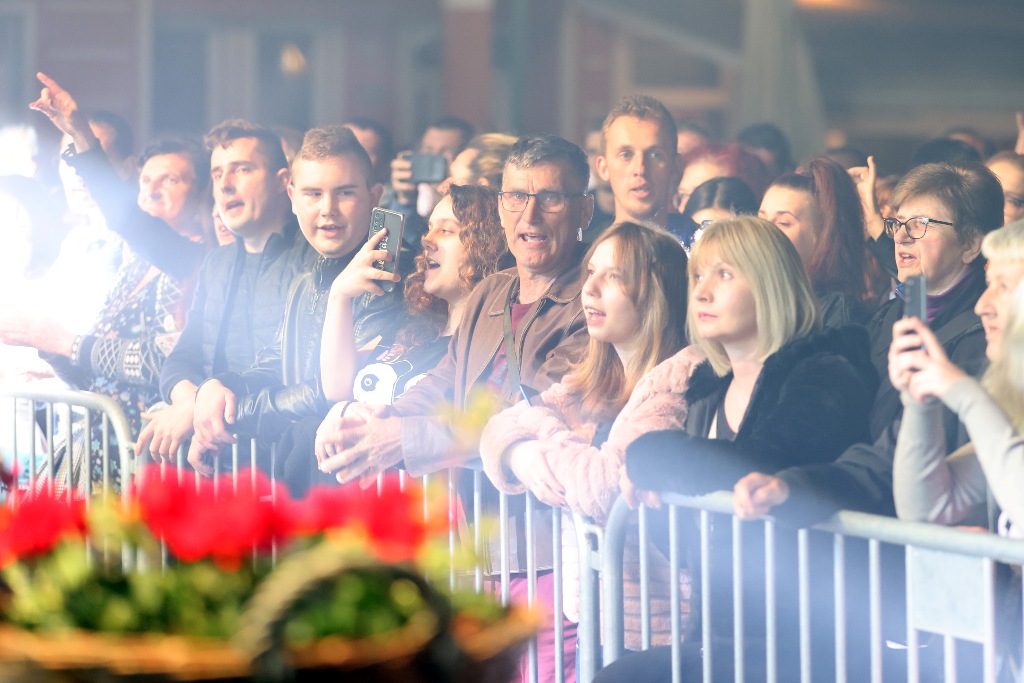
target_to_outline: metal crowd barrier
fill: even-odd
[[[901,656],[896,658],[899,680],[922,681],[922,655],[934,653],[924,647],[925,638],[941,637],[942,657],[936,668],[946,683],[961,679],[995,683],[1000,666],[1008,666],[1006,652],[1021,652],[1020,632],[1012,633],[1021,626],[1021,579],[1019,573],[1002,571],[1005,580],[997,584],[997,563],[1024,564],[1024,543],[993,535],[843,510],[825,523],[797,531],[797,596],[775,594],[776,569],[785,558],[776,557],[775,537],[784,530],[773,520],[742,522],[732,515],[731,493],[720,492],[699,498],[662,494],[668,509],[671,572],[677,576],[684,563],[677,539],[683,515],[696,516],[700,547],[702,677],[705,682],[724,680],[713,670],[715,648],[723,645],[712,638],[715,623],[727,615],[733,619],[732,665],[736,682],[750,680],[751,671],[764,668],[767,682],[785,680],[779,670],[779,645],[798,641],[800,681],[823,680],[820,669],[812,677],[813,642],[821,643],[821,633],[811,633],[811,584],[819,578],[811,575],[810,533],[831,537],[833,612],[831,639],[834,644],[835,681],[846,681],[852,656],[847,644],[852,636],[868,636],[870,680],[874,683],[882,682],[885,653],[894,649],[885,639],[893,633],[883,629],[883,613],[899,607],[905,620],[904,641],[895,645],[905,654],[905,675]],[[592,571],[601,573],[603,597],[603,663],[605,667],[623,655],[622,560],[625,531],[632,512],[620,497],[603,532],[603,551],[593,554]],[[732,532],[732,612],[726,615],[711,599],[710,533],[714,523],[726,524]],[[866,542],[868,634],[851,633],[849,615],[852,607],[846,592],[853,539]],[[756,530],[764,532],[764,606],[746,604],[741,595],[745,565],[743,536]],[[764,662],[749,661],[750,643],[744,643],[744,621],[747,610],[764,608]],[[680,597],[673,592],[672,681],[682,681]],[[776,633],[775,620],[780,600],[798,600],[799,633]],[[885,577],[882,554],[894,548],[904,553],[905,579]],[[975,643],[976,660],[976,671],[956,655],[962,643]],[[883,603],[883,590],[899,589],[905,596],[905,606]],[[1020,680],[1019,673],[1008,669],[999,674],[999,680]],[[644,518],[652,513],[641,508],[641,538],[646,538]],[[589,683],[591,671],[581,671],[580,682]],[[996,618],[1008,607],[1012,618]]]
[[[554,671],[541,669],[536,638],[529,645],[525,668],[529,681],[564,681],[564,635],[562,627],[563,596],[562,512],[538,502],[532,495],[509,496],[494,489],[477,464],[422,476],[424,486],[441,480],[447,489],[447,516],[451,557],[450,586],[494,592],[504,605],[512,601],[513,579],[526,580],[526,602],[532,607],[539,606],[538,578],[549,573],[554,584],[553,619],[555,660]],[[134,455],[135,440],[121,407],[109,397],[82,391],[41,389],[24,385],[0,388],[0,399],[7,402],[0,414],[0,453],[17,455],[23,464],[19,485],[32,491],[62,483],[65,490],[83,494],[90,500],[95,494],[119,496],[127,506],[134,487],[123,486],[117,491],[109,477],[112,452],[125,482],[147,461]],[[217,475],[231,473],[236,488],[241,471],[248,468],[255,474],[259,452],[255,438],[244,449],[238,444],[210,461]],[[61,445],[76,434],[91,434],[98,429],[101,436],[98,447],[89,438],[85,442],[86,464],[75,477],[73,468],[59,468]],[[199,477],[186,460],[187,447],[181,448],[174,463],[163,463],[167,476]],[[593,593],[590,600],[581,595],[581,615],[594,614],[595,618],[583,618],[584,627],[596,626],[597,596]],[[463,544],[470,544],[477,562],[469,572],[455,565]],[[103,479],[94,482],[88,464],[94,455],[102,462]],[[589,651],[581,642],[580,661],[597,661],[596,639],[586,641],[594,644]],[[125,551],[124,566],[142,570],[147,568]],[[525,557],[518,557],[518,567],[513,566],[511,548],[525,549]],[[269,457],[272,471],[276,454],[271,450]],[[514,524],[510,509],[520,510]],[[576,526],[581,539],[582,526]]]
[[[451,586],[471,587],[478,592],[493,591],[504,606],[512,601],[513,580],[525,582],[525,602],[532,608],[548,609],[552,616],[550,634],[554,665],[548,669],[541,666],[537,637],[529,642],[525,664],[525,676],[530,682],[545,681],[565,683],[565,636],[562,619],[564,603],[563,511],[539,502],[530,493],[513,496],[495,490],[476,462],[461,468],[454,468],[421,477],[425,486],[440,476],[446,484],[448,492],[449,547],[452,558],[458,556],[458,543],[470,543],[476,560],[469,576],[460,575],[453,562],[450,578]],[[544,605],[538,590],[539,578],[548,574],[553,585],[553,598],[550,605]],[[590,600],[580,592],[580,616],[597,612],[597,594]],[[578,661],[596,658],[597,649],[588,650],[581,639]],[[513,567],[513,547],[526,551],[523,555],[515,553],[517,567]],[[466,521],[460,539],[460,515]],[[576,536],[582,538],[584,531],[577,525]],[[496,520],[491,508],[497,499]],[[510,512],[518,507],[518,515]],[[469,483],[459,486],[468,477]]]
[[[957,656],[957,642],[977,643],[980,671],[961,677],[995,683],[1005,650],[1020,652],[1021,642],[1007,648],[997,612],[1008,599],[997,581],[997,563],[1024,564],[1024,543],[995,536],[845,511],[812,529],[797,532],[797,558],[776,558],[775,537],[783,532],[773,520],[745,523],[732,516],[731,494],[722,492],[699,498],[663,494],[668,510],[670,576],[678,576],[686,561],[676,541],[684,518],[695,523],[700,562],[699,617],[702,636],[702,680],[716,681],[713,653],[723,645],[712,638],[717,621],[728,615],[733,624],[732,666],[736,681],[746,681],[748,671],[764,668],[767,681],[779,681],[779,643],[798,643],[800,681],[818,679],[811,662],[822,656],[812,646],[822,635],[812,632],[811,569],[810,534],[831,539],[833,610],[831,633],[836,681],[845,681],[852,656],[847,647],[850,637],[866,634],[869,650],[867,666],[872,683],[882,682],[889,632],[883,628],[883,588],[897,582],[905,597],[903,641],[906,680],[921,680],[923,641],[936,633],[941,639],[943,680],[953,682],[966,666]],[[549,573],[553,582],[554,670],[541,668],[536,640],[530,644],[526,665],[529,681],[564,681],[564,635],[561,618],[564,605],[563,511],[538,503],[532,495],[512,496],[497,493],[480,470],[471,466],[427,475],[424,484],[440,479],[447,488],[451,586],[470,586],[477,591],[493,590],[505,605],[512,600],[513,579],[525,584],[527,604],[539,605],[538,579]],[[0,398],[6,402],[0,434],[0,450],[27,463],[20,479],[26,487],[55,486],[60,476],[66,489],[108,495],[115,493],[107,475],[112,457],[118,462],[123,477],[134,475],[137,465],[130,428],[119,406],[112,399],[90,393],[19,386],[0,388]],[[624,655],[624,605],[623,557],[632,511],[619,499],[604,527],[573,517],[580,572],[576,664],[578,681],[589,683],[599,670]],[[711,599],[710,530],[717,523],[732,531],[732,608],[727,614]],[[868,634],[851,633],[847,588],[850,547],[861,542],[866,548]],[[86,442],[93,449],[96,434],[104,472],[102,481],[94,482],[85,466],[75,479],[73,468],[57,468],[60,448],[77,432],[90,435]],[[747,548],[742,539],[753,531],[764,534],[764,605],[749,605],[741,598]],[[640,508],[639,532],[641,648],[651,648],[649,510]],[[673,681],[682,681],[683,601],[678,580],[671,581]],[[753,661],[743,638],[751,609],[764,612],[764,661]],[[213,461],[217,472],[232,472],[236,481],[243,466],[256,467],[257,449],[253,442],[246,458],[237,446]],[[798,600],[799,626],[796,633],[777,633],[774,619],[781,600]],[[903,579],[883,573],[883,550],[892,545],[904,549]],[[796,566],[797,596],[775,594],[778,566]],[[477,562],[470,572],[457,567],[454,560],[464,543],[471,545]],[[195,476],[181,452],[176,463],[164,465],[179,476]],[[1020,623],[1020,575],[1015,574],[1014,610]],[[497,529],[488,526],[496,500]],[[127,503],[131,487],[115,492]],[[524,551],[514,568],[512,548]]]
[[[32,490],[45,486],[51,489],[59,483],[68,491],[82,490],[89,499],[95,492],[105,496],[115,491],[110,480],[112,450],[122,476],[130,476],[134,471],[134,442],[128,422],[120,406],[109,397],[89,392],[59,389],[45,389],[30,385],[0,386],[0,398],[5,405],[0,451],[6,455],[5,466],[15,470],[20,487]],[[102,468],[102,478],[96,482],[89,474],[97,430],[99,438],[97,452]],[[84,458],[76,477],[75,466],[59,467],[61,457],[71,465],[68,455],[77,449]],[[120,495],[127,502],[128,490],[123,490]],[[99,493],[93,490],[97,484],[101,487]]]

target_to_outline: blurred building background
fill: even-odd
[[[724,139],[749,122],[772,120],[791,136],[798,157],[844,142],[875,152],[882,167],[906,158],[915,145],[956,125],[971,125],[1005,146],[1016,136],[1013,113],[1024,108],[1024,1],[1011,0],[0,0],[0,123],[35,121],[45,151],[54,134],[25,107],[39,92],[33,73],[44,70],[77,94],[84,107],[116,110],[135,124],[139,140],[179,131],[200,132],[228,116],[301,129],[364,114],[391,126],[399,143],[413,141],[428,121],[444,114],[462,115],[481,130],[552,131],[579,142],[620,95],[643,91],[660,97],[678,116],[699,120]]]

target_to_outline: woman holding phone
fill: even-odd
[[[1018,537],[1024,526],[1024,500],[1020,495],[1024,474],[1019,432],[1024,424],[1024,293],[1019,284],[1024,278],[1024,220],[990,233],[983,242],[983,253],[988,260],[987,287],[975,307],[985,329],[987,358],[992,362],[979,383],[949,360],[935,334],[917,319],[897,322],[889,357],[889,372],[894,387],[901,391],[904,408],[894,463],[894,493],[897,513],[901,518],[945,524],[977,522],[1003,534],[1015,527]],[[943,404],[957,414],[971,440],[948,456],[942,413]],[[988,509],[988,493],[993,496],[1003,514]]]
[[[475,283],[506,266],[508,250],[497,212],[497,195],[485,186],[452,185],[430,215],[427,232],[422,239],[423,252],[415,258],[415,271],[406,277],[404,296],[410,321],[398,334],[395,346],[374,352],[368,364],[361,368],[353,341],[351,313],[351,298],[362,294],[366,287],[365,276],[357,266],[342,272],[332,285],[321,344],[321,375],[326,398],[336,402],[354,400],[370,404],[390,404],[445,355],[451,335],[461,320],[467,298]]]
[[[1024,451],[1020,431],[1024,424],[1024,318],[1024,221],[1019,221],[986,235],[981,248],[989,263],[986,272],[987,287],[974,308],[983,323],[987,342],[986,357],[992,362],[979,382],[949,360],[936,334],[916,318],[897,321],[889,357],[889,371],[893,386],[900,390],[904,408],[893,464],[893,491],[898,517],[912,521],[965,525],[1017,539],[1024,538],[1024,501],[1019,494],[1024,480]],[[1000,662],[1015,661],[1019,672],[1021,614],[1020,578],[1000,564],[997,575]],[[964,429],[950,430],[949,411],[954,414]]]

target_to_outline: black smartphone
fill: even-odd
[[[448,163],[447,158],[441,155],[421,154],[413,154],[409,156],[411,163],[411,172],[410,183],[440,183],[448,177]]]
[[[924,275],[908,276],[904,282],[904,293],[905,297],[904,310],[904,317],[915,317],[927,324],[928,320],[927,311],[927,298],[926,279]]]
[[[371,239],[383,229],[388,232],[381,240],[376,249],[385,250],[392,256],[390,261],[374,261],[374,267],[390,273],[396,273],[398,268],[399,254],[404,237],[404,227],[405,219],[404,214],[375,206],[371,213],[371,220],[368,239]],[[396,283],[391,281],[378,281],[379,286],[386,292],[392,292]]]
[[[526,385],[520,384],[520,392],[523,398],[527,403],[528,405],[532,406],[536,405],[535,399],[540,396],[540,392]]]

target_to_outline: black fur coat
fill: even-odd
[[[642,436],[627,449],[627,470],[630,478],[639,488],[698,495],[721,489],[731,490],[736,481],[754,470],[771,474],[786,468],[835,460],[849,445],[869,439],[868,418],[879,380],[870,356],[868,335],[863,326],[844,325],[792,341],[767,358],[734,441],[706,438],[713,418],[733,375],[717,376],[707,361],[695,370],[686,393],[689,410],[685,431],[658,431]]]

